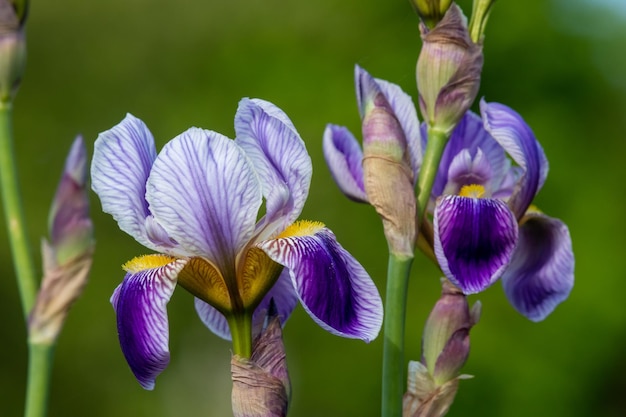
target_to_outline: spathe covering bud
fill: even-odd
[[[407,392],[404,397],[404,417],[439,417],[445,415],[453,401],[458,387],[458,380],[472,377],[468,375],[460,375],[460,370],[468,358],[470,345],[469,340],[469,332],[479,319],[481,306],[478,301],[470,311],[465,295],[447,280],[442,279],[442,295],[435,305],[429,316],[424,329],[423,342],[423,356],[421,362],[410,361],[409,366]]]
[[[478,92],[483,61],[482,44],[473,42],[468,32],[466,19],[457,5],[453,4],[448,10],[442,20],[430,31],[424,24],[420,25],[423,46],[417,64],[417,78],[420,106],[423,116],[429,127],[449,135],[461,118],[473,103]]]
[[[291,391],[280,322],[271,303],[267,326],[257,338],[254,343],[251,357],[247,359],[235,354],[231,360],[231,373],[233,382],[232,399],[232,405],[234,417],[283,417],[287,415]]]
[[[403,128],[386,96],[379,85],[380,81],[375,79],[365,71],[357,67],[356,72],[357,92],[360,112],[362,117],[363,147],[363,170],[365,191],[369,200],[383,220],[384,231],[391,252],[412,257],[417,233],[416,218],[416,208],[414,186],[415,181],[408,144]]]
[[[11,1],[5,0],[0,0],[0,102],[5,103],[11,101],[19,85],[24,69],[26,57],[26,44],[24,30],[25,11],[22,11],[22,17],[18,16],[18,11]],[[22,3],[19,4],[24,7]]]
[[[50,243],[43,239],[42,246],[44,276],[35,304],[29,318],[29,337],[32,342],[43,343],[53,343],[60,331],[68,311],[72,304],[82,292],[90,269],[94,249],[93,228],[89,213],[88,197],[86,183],[87,162],[86,151],[81,137],[77,137],[67,158],[63,174],[51,208],[49,224],[50,230]]]

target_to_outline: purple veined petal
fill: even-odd
[[[497,103],[487,103],[481,99],[480,106],[484,127],[522,169],[524,174],[519,177],[519,182],[509,200],[509,205],[518,219],[522,217],[530,205],[534,197],[540,189],[547,176],[548,168],[548,162],[542,149],[532,131],[519,114],[507,106]]]
[[[510,264],[502,276],[502,281],[505,292],[512,305],[522,314],[531,320],[536,322],[544,319],[555,309],[557,305],[567,298],[574,285],[574,258],[571,239],[567,226],[559,220],[537,213],[525,215],[520,226],[519,242]]]
[[[486,191],[486,196],[490,197],[492,193],[491,184],[493,173],[489,162],[479,147],[474,157],[472,157],[468,149],[463,149],[453,160],[450,165],[448,175],[448,182],[443,192],[444,195],[454,194],[458,194],[462,187],[466,185],[480,185],[484,187]]]
[[[147,183],[146,199],[155,218],[171,238],[179,244],[179,253],[185,251],[187,255],[204,257],[214,264],[222,273],[225,279],[234,279],[235,257],[252,236],[262,197],[258,179],[247,158],[236,144],[225,136],[206,130],[191,128],[168,143],[157,157]]]
[[[501,178],[506,174],[507,160],[504,150],[485,129],[481,119],[475,114],[471,112],[467,112],[453,131],[444,151],[433,187],[432,196],[436,198],[444,193],[444,189],[449,180],[450,167],[457,155],[465,150],[469,152],[473,159],[480,148],[491,168],[492,173],[490,179],[495,184],[501,182]],[[422,131],[423,136],[427,135],[426,126],[427,125],[423,124]]]
[[[129,271],[120,285],[116,289],[111,297],[111,301],[117,316],[117,328],[122,351],[133,373],[142,387],[150,391],[154,388],[156,378],[168,365],[170,356],[169,351],[169,338],[168,319],[166,307],[176,285],[176,277],[186,264],[185,260],[176,260],[155,254],[152,258],[164,259],[171,262],[149,269]]]
[[[369,73],[359,66],[355,64],[355,79],[359,112],[362,119],[365,113],[365,104],[367,100],[367,96],[376,94],[380,91],[384,95],[400,125],[404,133],[410,158],[411,165],[415,181],[417,181],[418,173],[422,160],[422,141],[419,121],[416,109],[411,97],[407,94],[397,85],[381,79],[375,79]]]
[[[312,164],[304,143],[286,114],[272,103],[258,99],[241,99],[235,118],[236,144],[240,146],[250,160],[260,179],[264,197],[266,198],[266,215],[259,227],[265,230],[258,239],[266,238],[276,231],[282,231],[300,215],[308,195],[312,172]]]
[[[341,191],[349,198],[356,202],[368,203],[368,199],[364,187],[363,167],[362,166],[363,152],[357,140],[347,128],[340,126],[328,124],[325,130],[323,140],[323,149],[325,160],[334,179]]]
[[[319,223],[299,222],[283,234],[287,236],[262,242],[258,245],[274,260],[289,269],[291,279],[301,302],[304,308],[321,327],[333,334],[350,338],[358,338],[368,342],[377,337],[382,323],[383,312],[382,303],[377,288],[365,270],[336,240],[332,232]]]
[[[466,294],[478,293],[493,284],[502,274],[511,259],[518,237],[518,227],[516,219],[503,201],[492,199],[485,199],[456,196],[445,196],[437,205],[434,216],[434,250],[440,266],[446,277]]]
[[[91,166],[92,188],[98,195],[101,201],[103,211],[112,215],[122,230],[135,238],[138,242],[147,247],[159,251],[159,246],[150,240],[145,230],[145,219],[151,214],[145,199],[146,183],[154,161],[156,157],[156,153],[153,136],[144,123],[128,113],[123,121],[111,129],[101,133],[96,140],[94,147],[94,154]]]
[[[273,299],[282,325],[284,326],[290,315],[297,305],[298,298],[290,278],[288,270],[284,269],[275,284],[265,296],[253,314],[253,337],[255,337],[262,327],[271,299]],[[206,327],[219,337],[226,340],[231,340],[231,335],[227,320],[222,313],[202,300],[195,298],[195,307],[200,319]]]

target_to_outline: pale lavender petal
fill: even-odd
[[[174,290],[176,283],[176,277],[186,264],[186,260],[177,260],[161,267],[128,273],[111,298],[111,302],[116,312],[118,333],[122,351],[133,373],[142,387],[151,391],[154,387],[156,378],[168,365],[170,356],[169,351],[169,338],[168,319],[166,306]]]
[[[484,290],[495,282],[509,263],[517,241],[518,233],[517,221],[504,202],[492,199],[484,199],[456,196],[445,196],[437,205],[434,216],[435,254],[445,275],[466,294],[476,293]]]
[[[163,149],[154,163],[147,185],[146,199],[155,218],[164,228],[169,235],[180,244],[179,251],[186,251],[188,256],[201,256],[216,265],[226,279],[234,279],[235,257],[251,237],[262,198],[258,179],[248,160],[239,147],[231,140],[215,132],[192,128],[170,141]]]
[[[520,227],[519,242],[510,264],[502,276],[502,281],[505,292],[512,305],[522,314],[533,321],[541,321],[553,311],[557,305],[567,298],[574,285],[574,258],[571,239],[567,226],[559,220],[540,214],[527,214],[523,219]]]
[[[290,278],[288,270],[284,269],[276,283],[265,296],[253,314],[253,338],[262,327],[271,299],[273,299],[277,310],[277,313],[283,326],[298,303],[298,298]],[[221,312],[199,299],[195,297],[195,307],[199,317],[205,326],[215,334],[221,338],[227,340],[231,340],[231,335],[227,320]]]
[[[112,215],[121,229],[133,237],[140,243],[148,248],[159,250],[159,245],[151,241],[147,235],[145,227],[145,219],[151,214],[145,199],[146,184],[151,168],[156,157],[156,151],[152,135],[144,123],[128,113],[124,120],[111,129],[100,134],[94,145],[94,154],[91,166],[92,188],[100,198],[103,211]]]
[[[532,131],[519,114],[507,106],[497,103],[487,103],[482,99],[480,104],[484,127],[522,169],[523,173],[520,177],[517,185],[509,200],[509,205],[519,220],[523,216],[545,180],[548,170],[548,162],[542,149]]]
[[[432,196],[435,198],[443,194],[444,189],[449,180],[448,176],[452,162],[462,150],[467,150],[473,159],[476,155],[479,148],[482,152],[491,169],[491,174],[490,181],[496,184],[500,183],[502,177],[506,174],[507,163],[507,159],[504,151],[500,145],[494,140],[484,128],[482,121],[477,115],[471,112],[467,112],[452,133],[444,151],[433,187]],[[426,131],[425,124],[423,124],[422,134],[427,135]]]
[[[342,192],[349,198],[355,201],[365,203],[369,202],[364,188],[363,169],[362,164],[363,154],[362,150],[354,136],[347,128],[335,125],[328,124],[325,130],[323,140],[323,146],[324,156],[330,171],[335,181]]]
[[[367,342],[371,341],[378,335],[382,322],[383,313],[381,300],[377,288],[363,267],[337,242],[333,233],[325,227],[320,227],[314,234],[302,235],[275,239],[263,242],[259,245],[272,259],[288,268],[293,284],[306,311],[320,326],[335,335],[352,338],[359,338]]]
[[[493,192],[491,188],[491,181],[493,173],[489,162],[480,148],[479,148],[473,158],[469,150],[463,149],[453,160],[450,165],[448,175],[448,182],[443,192],[444,195],[451,194],[458,194],[462,187],[468,185],[480,185],[484,187],[486,192],[486,196],[491,196]]]
[[[263,236],[270,235],[275,231],[281,231],[296,220],[300,214],[308,195],[312,172],[312,164],[303,141],[284,112],[271,103],[258,99],[242,99],[239,104],[235,119],[236,143],[242,148],[254,167],[259,177],[266,202],[266,217],[260,226],[266,229]]]

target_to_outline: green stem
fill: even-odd
[[[50,377],[53,360],[54,344],[42,344],[29,342],[29,349],[28,382],[24,417],[45,417],[47,412],[47,405],[50,381]]]
[[[429,200],[432,188],[438,169],[441,158],[449,137],[447,133],[434,129],[428,126],[428,138],[427,147],[424,156],[423,161],[418,180],[418,201],[419,225],[421,225],[427,211],[427,207]]]
[[[250,358],[252,350],[252,319],[251,314],[237,314],[235,315],[231,315],[228,319],[229,327],[231,332],[233,348],[233,352],[238,355],[245,358]]]
[[[37,287],[30,248],[28,242],[20,195],[18,191],[17,173],[13,148],[12,121],[12,106],[10,102],[0,102],[0,190],[3,202],[8,234],[24,315],[27,319],[36,298]]]
[[[405,377],[404,348],[404,335],[407,293],[410,269],[414,258],[390,254],[388,268],[387,287],[385,303],[383,360],[382,385],[382,417],[402,417],[402,398],[404,393]]]

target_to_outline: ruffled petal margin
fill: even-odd
[[[356,139],[347,128],[340,126],[328,124],[325,130],[323,138],[323,150],[325,159],[332,176],[340,189],[347,197],[356,202],[368,203],[368,199],[364,187],[364,178],[362,162],[363,156],[363,152]]]
[[[375,285],[365,270],[337,241],[333,233],[323,226],[314,226],[293,235],[261,242],[259,245],[272,259],[288,268],[294,286],[304,308],[321,327],[333,334],[344,337],[361,339],[368,342],[376,338],[381,328],[383,315],[382,301]]]
[[[116,289],[111,298],[111,302],[116,312],[118,333],[122,351],[133,373],[142,387],[147,390],[153,390],[155,383],[155,379],[168,365],[170,356],[168,343],[169,339],[168,319],[166,306],[170,299],[176,285],[176,277],[186,264],[186,260],[175,260],[164,265],[149,269],[128,272],[123,281]],[[157,255],[162,259],[167,258]]]
[[[436,208],[434,218],[435,254],[445,275],[466,294],[478,293],[493,284],[502,274],[511,259],[518,237],[518,227],[516,219],[505,203],[499,200],[475,198],[450,195],[441,199]]]
[[[536,322],[545,319],[556,307],[560,303],[567,298],[574,285],[574,258],[571,239],[567,226],[559,220],[537,213],[525,215],[522,220],[517,248],[514,254],[510,265],[502,276],[502,281],[505,292],[510,302],[518,311],[529,319]]]

